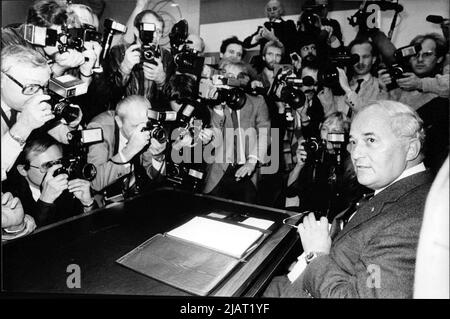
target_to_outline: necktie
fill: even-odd
[[[364,80],[362,79],[358,79],[357,82],[357,86],[355,90],[356,91],[354,92],[358,94],[361,88],[361,85]]]
[[[236,110],[232,110],[231,115],[234,130],[235,134],[233,135],[234,139],[234,147],[233,145],[234,153],[234,157],[233,159],[234,163],[238,163],[239,162],[238,157],[238,146],[239,148],[238,139],[238,132],[236,132],[236,129],[240,128],[239,127],[238,123],[237,112]]]
[[[332,240],[336,237],[339,232],[343,229],[350,219],[351,216],[362,206],[373,197],[374,193],[367,193],[369,194],[364,194],[362,198],[358,201],[354,201],[346,211],[341,215],[337,217],[333,221],[332,226],[330,230],[330,236]]]
[[[355,93],[358,94],[361,88],[361,85],[364,80],[362,79],[358,79],[357,82],[357,86],[355,90]],[[350,118],[352,117],[352,109],[350,108],[347,114],[347,117]]]

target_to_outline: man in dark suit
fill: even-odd
[[[204,193],[254,203],[256,199],[256,184],[257,180],[256,165],[258,161],[263,161],[267,151],[270,123],[267,105],[262,96],[252,96],[244,93],[241,100],[245,99],[245,103],[240,109],[228,103],[217,103],[211,111],[211,124],[216,133],[213,143],[215,147],[213,156],[205,160],[209,163],[207,169],[207,175],[205,181]],[[239,78],[246,70],[246,63],[228,60],[221,66],[228,77]],[[207,147],[206,151],[211,149]]]
[[[425,168],[421,151],[425,136],[421,118],[409,107],[401,103],[390,101],[379,101],[365,107],[357,113],[352,124],[350,134],[351,155],[359,183],[376,191],[372,198],[356,205],[357,209],[344,211],[335,218],[330,230],[327,219],[323,217],[318,221],[310,213],[298,227],[304,253],[295,267],[303,262],[306,266],[297,279],[291,277],[292,283],[283,277],[273,281],[264,296],[304,297],[309,296],[323,298],[327,297],[338,298],[342,297],[359,298],[412,298],[416,253],[426,197],[432,182],[432,176]]]

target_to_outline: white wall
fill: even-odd
[[[399,0],[405,9],[400,13],[394,33],[392,41],[397,48],[408,44],[415,35],[433,32],[442,33],[439,25],[430,23],[425,20],[426,16],[430,14],[441,15],[445,17],[449,17],[449,0]],[[206,47],[205,52],[217,52],[223,39],[235,35],[242,40],[256,31],[258,25],[262,25],[267,19],[253,19],[249,20],[245,20],[207,24],[200,25],[200,36],[204,39]],[[344,37],[345,44],[347,44],[353,39],[356,34],[356,28],[351,27],[348,22],[347,18],[354,14],[356,10],[351,10],[347,11],[337,11],[329,13],[329,17],[339,20]],[[386,11],[380,13],[381,30],[388,34],[393,15],[393,11]],[[285,16],[286,19],[291,19],[296,22],[298,18],[298,15]]]

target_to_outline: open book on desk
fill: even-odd
[[[190,293],[202,296],[206,296],[247,256],[267,237],[270,231],[257,229],[251,226],[237,224],[206,217],[195,217],[184,224],[164,234],[157,234],[122,257],[117,260],[118,263],[133,270]]]
[[[255,246],[262,237],[264,233],[260,230],[243,226],[236,224],[210,218],[196,216],[186,223],[168,232],[167,235],[181,239],[231,256],[240,259]]]

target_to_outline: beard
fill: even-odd
[[[310,54],[307,54],[304,58],[305,61],[311,62],[315,62],[317,58],[315,55],[308,53]]]

